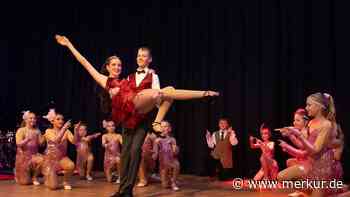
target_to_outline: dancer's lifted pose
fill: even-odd
[[[153,89],[145,89],[139,90],[127,80],[118,79],[122,69],[121,59],[116,56],[113,56],[107,59],[105,66],[109,73],[109,77],[100,73],[79,53],[68,39],[64,36],[56,35],[56,39],[59,44],[66,46],[100,86],[108,90],[112,99],[112,117],[116,124],[122,124],[123,127],[128,128],[134,128],[144,119],[146,114],[155,108],[156,104],[160,102],[158,113],[153,124],[153,130],[160,132],[161,130],[160,123],[163,119],[172,104],[173,100],[187,100],[208,97],[218,96],[219,92],[209,91],[176,90],[172,87],[167,87],[159,90]]]

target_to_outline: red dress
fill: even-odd
[[[121,80],[113,78],[108,78],[106,85],[106,89],[109,90],[113,88],[119,87],[120,89],[118,93],[112,97],[112,118],[116,125],[120,124],[125,128],[135,128],[139,123],[145,119],[146,114],[142,114],[137,112],[134,105],[133,100],[138,93],[144,89],[149,89],[152,85],[152,74],[148,74],[137,88],[136,85],[135,74],[129,76],[129,80],[124,80],[126,79]]]

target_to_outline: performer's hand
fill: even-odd
[[[150,69],[149,68],[148,73],[152,74],[156,74],[156,71],[154,69]]]
[[[120,89],[119,87],[117,87],[110,89],[109,92],[111,98],[115,95],[119,93]]]
[[[278,131],[280,131],[282,135],[282,136],[286,136],[287,137],[291,135],[291,134],[290,130],[286,127],[284,128],[278,129]]]
[[[55,35],[55,38],[57,42],[58,43],[63,46],[67,46],[71,44],[71,43],[68,38],[67,38],[64,36],[59,35]]]
[[[232,127],[229,127],[228,130],[229,133],[234,134],[235,134],[234,129],[233,131]]]
[[[156,138],[154,142],[154,143],[158,144],[160,140],[160,138]]]
[[[71,125],[71,120],[69,120],[63,125],[62,129],[64,130],[67,130]]]
[[[264,143],[259,139],[257,138],[254,139],[256,139],[256,143],[260,145]]]
[[[286,146],[288,146],[288,145],[285,141],[281,140],[277,140],[281,143],[279,144],[284,152],[286,152]]]
[[[157,160],[157,155],[156,154],[152,154],[152,158],[153,160]]]
[[[94,137],[98,137],[102,134],[101,133],[98,133],[94,134]]]
[[[285,127],[288,131],[290,134],[297,136],[301,135],[301,134],[300,130],[294,127]]]
[[[249,139],[250,141],[254,142],[255,138],[256,137],[250,136]]]
[[[206,138],[209,139],[211,138],[211,134],[210,133],[207,129],[206,132]]]
[[[74,134],[76,131],[77,133],[80,127],[81,123],[80,121],[79,121],[76,125],[75,123],[74,130]]]
[[[31,140],[35,139],[36,135],[36,133],[29,131],[31,132],[28,132],[26,136],[26,140]]]

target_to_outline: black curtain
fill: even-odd
[[[259,151],[253,151],[248,146],[248,135],[259,136],[258,131],[259,125],[265,121],[272,129],[291,124],[294,110],[305,105],[305,100],[308,95],[315,92],[327,92],[334,96],[337,110],[337,118],[349,140],[347,132],[350,128],[347,116],[349,95],[347,77],[349,35],[348,20],[350,16],[347,6],[340,1],[326,0],[299,1],[291,0],[240,0],[221,3],[212,1],[197,3],[182,0],[173,2],[159,1],[128,1],[102,8],[95,6],[71,8],[72,5],[57,5],[39,9],[33,5],[24,8],[12,7],[4,10],[1,14],[3,25],[0,41],[1,73],[1,110],[0,119],[2,128],[14,128],[21,116],[19,111],[31,109],[43,115],[47,102],[54,101],[57,107],[68,118],[87,121],[91,131],[101,131],[100,123],[101,117],[95,83],[66,49],[55,43],[54,34],[65,34],[98,70],[109,55],[117,54],[123,61],[123,76],[136,70],[135,60],[137,48],[145,44],[153,49],[153,67],[159,73],[162,88],[169,85],[185,89],[211,89],[220,91],[222,95],[214,105],[199,101],[176,102],[167,117],[173,123],[175,136],[181,149],[180,159],[183,172],[204,175],[208,172],[209,151],[204,138],[206,128],[212,131],[217,130],[217,121],[222,116],[230,117],[240,143],[234,147],[234,168],[237,175],[251,177],[259,168]],[[95,142],[96,168],[102,169],[103,150],[99,142]],[[277,146],[276,155],[281,168],[285,167],[286,156]],[[349,150],[346,144],[343,166],[349,165]],[[275,131],[272,136],[274,140],[282,137]],[[345,170],[347,177],[350,173]]]

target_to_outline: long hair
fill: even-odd
[[[110,116],[111,110],[111,99],[109,93],[104,89],[99,87],[98,92],[99,102],[100,110],[105,114],[108,116]],[[115,55],[114,55],[107,58],[100,71],[100,73],[105,75],[108,76],[109,74],[107,67],[110,63],[112,59],[117,59],[120,61],[121,61],[119,57]]]
[[[336,122],[336,111],[333,98],[330,94],[324,93],[313,93],[315,94],[311,94],[308,98],[318,103],[323,107],[323,111],[322,112],[325,117],[330,121],[334,123]]]

